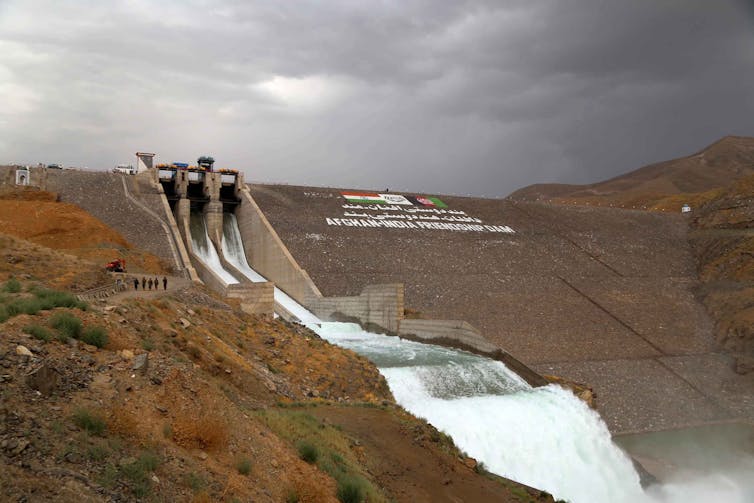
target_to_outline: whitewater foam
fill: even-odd
[[[190,213],[190,228],[193,251],[202,262],[222,279],[225,284],[236,284],[240,282],[229,272],[224,269],[216,250],[208,235],[206,222],[204,217],[201,213],[195,212]]]
[[[224,213],[223,218],[223,232],[222,245],[223,253],[227,260],[234,266],[252,282],[265,282],[268,280],[250,267],[247,260],[243,243],[237,221],[236,215],[232,213]],[[299,319],[301,323],[310,324],[318,324],[322,321],[276,286],[274,289],[274,301],[284,309]]]

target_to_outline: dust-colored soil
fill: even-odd
[[[319,407],[308,410],[311,414],[341,428],[358,441],[362,449],[365,466],[379,484],[397,501],[432,502],[496,502],[551,501],[550,496],[540,491],[519,486],[514,493],[500,490],[500,482],[479,476],[475,470],[475,462],[468,458],[448,456],[447,441],[432,428],[407,419],[396,418],[396,411],[370,408]]]
[[[96,262],[102,266],[115,258],[125,258],[131,270],[159,274],[167,271],[156,256],[135,249],[118,233],[76,205],[56,201],[55,195],[48,192],[27,189],[10,191],[6,190],[0,195],[0,233],[12,235],[45,247],[64,251],[69,254]]]

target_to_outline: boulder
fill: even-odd
[[[33,389],[37,390],[43,395],[50,396],[57,386],[59,378],[59,374],[57,370],[44,363],[43,364],[28,374],[26,378],[27,384]]]
[[[148,366],[148,353],[143,353],[134,357],[132,368],[132,370],[137,371],[143,374],[147,372]]]
[[[22,345],[17,345],[15,351],[17,355],[21,356],[32,357],[33,355],[31,351],[26,347]]]

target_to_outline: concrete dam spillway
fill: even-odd
[[[190,221],[191,238],[194,251],[201,260],[227,284],[235,284],[239,282],[234,276],[223,267],[218,254],[212,241],[210,240],[205,219],[201,213],[197,212],[191,212]]]

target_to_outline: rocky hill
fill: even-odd
[[[706,193],[713,189],[718,189],[754,173],[754,138],[728,136],[692,155],[643,167],[623,175],[605,181],[587,185],[541,184],[529,186],[512,193],[509,197],[516,200],[536,200],[566,203],[575,202],[586,204],[643,209],[651,208],[678,211],[684,202],[697,206],[715,195]],[[682,194],[682,198],[673,197]]]
[[[699,290],[699,294],[716,322],[717,341],[736,357],[736,370],[741,373],[754,372],[754,175],[739,180],[697,210],[691,223],[690,241],[697,257],[700,277],[703,283]]]
[[[40,231],[27,236],[35,242],[0,233],[0,501],[258,501],[262,502],[411,501],[553,501],[549,495],[483,473],[472,459],[463,456],[446,436],[397,407],[376,367],[360,356],[331,345],[305,328],[246,314],[203,288],[170,286],[168,290],[141,295],[129,291],[103,301],[85,304],[68,293],[107,281],[99,263],[66,253],[79,247],[54,250],[37,243],[59,232],[24,214],[25,226],[13,227],[16,213],[0,214],[4,231],[24,233],[30,224]],[[99,228],[103,240],[124,247],[117,234],[89,215],[80,229]],[[70,216],[69,206],[51,201]],[[47,218],[55,212],[39,211],[40,218]]]

